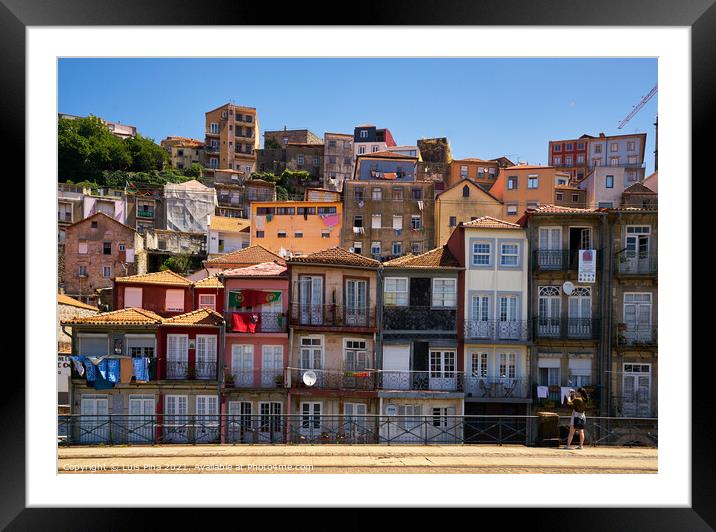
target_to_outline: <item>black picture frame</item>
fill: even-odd
[[[555,0],[492,0],[479,2],[419,0],[363,3],[360,9],[345,11],[343,21],[351,25],[411,25],[600,26],[689,26],[692,33],[692,174],[709,178],[712,172],[706,167],[715,115],[714,92],[716,85],[716,10],[713,0],[614,0],[567,2]],[[13,176],[25,175],[25,30],[27,26],[172,25],[316,24],[315,13],[336,11],[330,3],[312,2],[309,10],[303,3],[288,4],[272,10],[266,4],[215,0],[209,10],[204,3],[173,2],[165,0],[62,0],[51,2],[36,0],[0,0],[0,100],[4,109],[1,117],[7,137],[4,146],[18,168]],[[639,508],[494,510],[480,509],[480,521],[487,522],[495,516],[507,531],[522,521],[525,530],[573,528],[583,531],[600,530],[660,531],[665,530],[712,530],[716,522],[716,471],[714,467],[712,407],[707,392],[712,385],[711,360],[697,360],[692,377],[692,419],[702,421],[692,423],[692,508]],[[25,376],[6,377],[4,401],[0,402],[4,428],[0,430],[0,475],[2,486],[0,501],[0,526],[9,530],[91,530],[143,528],[150,522],[147,510],[105,509],[25,509]],[[162,511],[161,529],[188,523],[188,510]],[[402,527],[423,519],[417,512],[402,522]],[[15,277],[22,269],[23,259],[18,248]],[[222,523],[220,515],[202,524]],[[688,352],[663,354],[687,358]],[[688,401],[688,394],[678,392],[678,399]],[[712,358],[708,348],[702,358]],[[589,502],[588,490],[583,500]]]

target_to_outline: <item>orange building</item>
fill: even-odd
[[[256,170],[256,155],[255,151],[260,145],[260,138],[257,112],[255,108],[235,105],[228,103],[206,113],[205,114],[206,128],[204,148],[206,159],[207,173],[210,177],[215,169],[232,169],[241,172],[247,176]]]
[[[536,209],[541,205],[555,203],[555,187],[567,185],[570,178],[570,174],[551,166],[523,165],[518,165],[502,169],[499,176],[490,190],[490,194],[503,202],[503,213],[502,220],[515,223],[527,209]]]
[[[450,165],[450,171],[448,181],[445,186],[450,187],[464,179],[468,179],[482,186],[488,190],[493,186],[500,172],[500,166],[497,160],[484,160],[477,158],[468,158],[464,159],[453,159]]]
[[[302,256],[340,245],[343,211],[342,201],[273,201],[271,202],[251,202],[251,243],[259,245],[283,257]]]

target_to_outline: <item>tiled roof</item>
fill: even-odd
[[[153,312],[139,308],[126,308],[118,310],[85,317],[78,317],[62,322],[64,324],[99,325],[157,325],[163,322],[163,318]]]
[[[655,192],[646,186],[641,183],[637,182],[624,189],[623,193],[641,193],[656,194]]]
[[[62,304],[84,309],[92,310],[99,313],[99,308],[84,303],[68,296],[64,294],[57,294],[57,300],[58,304]]]
[[[379,261],[356,254],[339,247],[333,247],[313,253],[309,255],[297,257],[293,257],[288,260],[288,264],[298,263],[336,265],[355,266],[369,268],[378,268],[381,264]]]
[[[450,252],[446,246],[441,247],[431,250],[422,254],[416,255],[409,254],[383,263],[383,267],[393,267],[412,268],[416,267],[423,268],[456,267],[460,267],[460,264]]]
[[[465,227],[476,228],[509,229],[523,229],[520,225],[488,216],[484,216],[462,224]]]
[[[209,229],[228,232],[236,232],[249,231],[250,225],[250,220],[241,218],[228,217],[212,215],[210,219]]]
[[[164,319],[162,325],[178,325],[182,326],[191,325],[197,325],[218,326],[222,325],[224,321],[222,315],[213,310],[205,308],[201,308],[194,311],[169,318]]]
[[[396,153],[389,151],[379,151],[377,152],[362,154],[357,157],[362,158],[384,158],[405,159],[414,159],[418,160],[416,156],[412,156]]]
[[[66,227],[66,230],[72,228],[81,224],[85,224],[89,221],[97,217],[104,217],[109,220],[137,234],[137,231],[133,228],[116,220],[103,212],[99,211],[94,214],[78,221]]]
[[[117,283],[157,284],[164,285],[189,286],[192,284],[192,281],[170,270],[166,270],[158,272],[123,277],[119,277],[114,280]]]
[[[551,204],[546,204],[528,212],[528,214],[598,214],[604,212],[598,209],[592,209],[569,207],[564,207]]]
[[[276,261],[283,262],[283,259],[278,255],[259,245],[253,245],[246,248],[239,250],[217,257],[205,261],[206,266],[219,265],[250,265]]]
[[[254,265],[242,268],[228,269],[221,272],[222,277],[226,278],[241,277],[271,277],[286,276],[287,266],[276,262],[267,262],[260,264]]]
[[[217,275],[212,275],[205,278],[194,282],[193,284],[194,288],[224,288],[223,284],[219,280]]]

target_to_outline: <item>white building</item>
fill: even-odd
[[[166,230],[190,233],[207,233],[208,227],[208,216],[213,214],[218,204],[215,189],[206,186],[195,179],[187,182],[178,184],[167,184],[164,188],[164,193],[166,205]]]
[[[214,215],[209,215],[207,232],[208,258],[210,259],[220,255],[243,249],[248,247],[250,243],[250,220],[242,218],[226,217]]]

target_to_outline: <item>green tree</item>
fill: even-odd
[[[153,140],[137,134],[137,137],[130,137],[124,140],[128,151],[132,159],[132,163],[129,169],[138,172],[148,172],[152,170],[163,170],[169,159],[169,154],[160,146],[156,144]]]
[[[191,166],[183,171],[183,175],[188,177],[195,178],[200,178],[203,176],[204,168],[201,164],[197,163],[193,163]]]
[[[264,145],[264,149],[280,149],[281,147],[279,143],[274,139],[270,138],[265,140]]]
[[[170,270],[176,273],[181,274],[186,274],[188,270],[191,263],[191,258],[189,254],[178,254],[170,257],[165,260],[160,267],[160,271]]]

